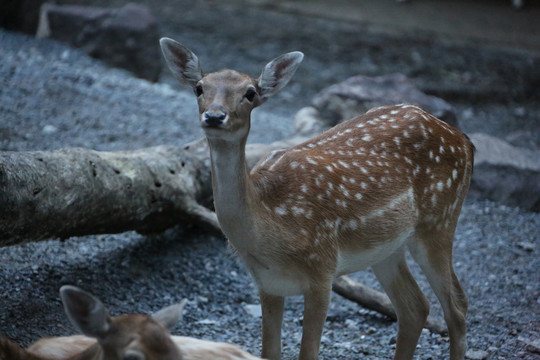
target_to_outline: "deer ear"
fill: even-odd
[[[268,63],[263,70],[263,71],[258,80],[258,84],[260,89],[262,99],[265,100],[279,92],[284,87],[285,87],[296,71],[302,61],[304,56],[301,52],[296,51],[282,55]]]
[[[168,329],[172,329],[180,320],[182,316],[182,312],[187,302],[187,299],[183,299],[179,304],[173,305],[162,309],[152,315],[152,318],[164,326]]]
[[[190,50],[181,44],[169,38],[161,38],[160,43],[161,49],[167,64],[174,76],[181,82],[194,87],[203,76],[202,68],[196,55]]]
[[[99,339],[104,338],[107,334],[110,328],[110,324],[111,320],[105,307],[101,301],[92,295],[76,287],[67,285],[61,287],[60,294],[64,307],[66,313],[71,322],[82,334]]]

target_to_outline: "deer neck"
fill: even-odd
[[[253,187],[249,174],[245,153],[245,145],[247,138],[237,142],[208,138],[209,142],[212,168],[213,193],[216,213],[223,231],[229,240],[237,250],[248,249],[250,244],[246,243],[253,239],[252,232],[251,199],[254,194]]]

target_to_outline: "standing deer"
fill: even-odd
[[[152,316],[138,314],[110,317],[102,302],[90,294],[72,286],[63,286],[60,291],[65,310],[72,324],[85,335],[41,339],[24,350],[0,334],[0,360],[203,360],[207,359],[224,360],[262,360],[232,345],[179,336],[171,336],[167,329],[172,328],[178,322],[186,302],[164,308]]]
[[[451,360],[463,359],[466,349],[466,323],[467,299],[452,266],[453,238],[461,207],[469,186],[473,165],[473,146],[465,135],[416,106],[410,105],[383,106],[340,124],[307,142],[285,150],[274,151],[249,171],[246,162],[245,147],[250,127],[250,112],[283,88],[292,77],[303,58],[300,52],[287,53],[271,61],[256,79],[233,70],[204,74],[195,54],[174,40],[162,37],[160,44],[168,66],[178,79],[192,87],[198,100],[200,123],[210,146],[215,211],[223,231],[251,273],[259,288],[262,311],[262,357],[274,360],[281,358],[281,329],[285,296],[302,294],[304,298],[304,320],[299,360],[318,359],[321,336],[329,304],[333,278],[371,267],[395,307],[398,319],[398,334],[394,359],[412,359],[422,329],[429,311],[429,303],[410,273],[405,258],[405,248],[409,250],[426,275],[443,308],[449,331]]]

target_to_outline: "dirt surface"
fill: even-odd
[[[162,34],[181,41],[198,53],[204,68],[210,71],[230,66],[256,76],[267,61],[285,51],[302,50],[307,57],[290,85],[256,113],[252,141],[269,141],[292,133],[292,116],[322,88],[356,74],[373,75],[401,72],[412,78],[419,87],[454,104],[462,128],[467,132],[483,131],[523,147],[536,148],[540,145],[540,59],[534,52],[486,46],[471,41],[455,43],[445,36],[384,34],[364,24],[289,13],[259,5],[246,7],[201,1],[170,1],[160,4],[146,0],[162,23]],[[55,240],[0,249],[0,331],[25,346],[43,336],[74,334],[61,308],[58,291],[62,284],[73,284],[95,293],[109,306],[111,313],[150,312],[189,297],[184,321],[172,333],[236,343],[258,355],[260,351],[260,319],[246,313],[246,305],[258,304],[258,297],[249,275],[223,240],[184,227],[153,237],[130,233]],[[199,136],[194,113],[195,100],[164,71],[161,84],[153,85],[130,78],[128,74],[108,69],[61,45],[0,33],[4,53],[0,69],[0,150],[44,150],[70,146],[84,146],[106,150],[130,149],[166,143],[179,145]],[[540,317],[540,282],[538,249],[540,215],[471,198],[465,204],[456,236],[454,264],[470,300],[468,341],[471,349],[485,359],[539,359]],[[334,294],[321,345],[321,359],[390,359],[395,345],[396,324]],[[283,359],[294,359],[299,350],[302,298],[292,296],[285,305]],[[417,359],[448,359],[448,339],[424,330],[417,352]],[[441,317],[440,309],[422,276],[415,276],[431,300],[433,315]],[[371,286],[378,287],[370,271],[354,275]],[[96,5],[118,6],[122,1],[84,1]]]

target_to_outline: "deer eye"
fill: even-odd
[[[256,94],[257,94],[255,90],[251,88],[250,88],[246,91],[245,98],[250,102],[252,102],[253,101]]]
[[[197,85],[195,88],[195,92],[197,97],[201,96],[203,93],[203,89],[201,85]]]

